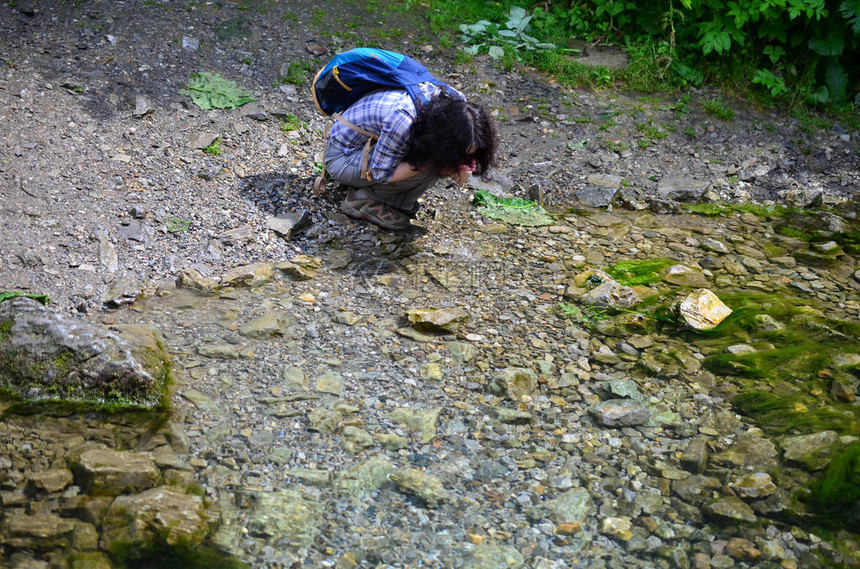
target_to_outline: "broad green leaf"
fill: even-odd
[[[504,55],[504,48],[497,46],[490,46],[488,53],[491,58],[495,60],[502,58]]]
[[[845,0],[839,5],[839,10],[850,25],[852,30],[855,35],[860,35],[860,0]]]
[[[215,73],[201,72],[203,73],[192,73],[186,88],[180,91],[181,94],[190,96],[195,104],[204,110],[223,109],[235,109],[247,103],[255,101],[252,93],[239,86],[234,82],[226,79]]]
[[[517,37],[517,35],[514,31],[510,30],[503,29],[498,31],[498,35],[506,37],[509,37],[513,38]]]
[[[20,297],[24,297],[32,299],[44,304],[50,303],[49,295],[43,294],[27,293],[16,291],[0,291],[0,302],[14,298]]]
[[[836,101],[842,101],[846,99],[847,95],[847,89],[849,81],[849,77],[841,63],[835,57],[829,59],[825,72],[825,81],[832,99]]]

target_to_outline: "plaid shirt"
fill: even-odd
[[[371,132],[379,133],[379,138],[371,154],[368,167],[375,182],[387,183],[402,160],[408,149],[407,143],[408,135],[416,114],[416,108],[411,98],[405,90],[377,90],[362,98],[347,109],[342,116],[357,126]],[[336,120],[330,131],[331,143],[336,146],[346,155],[362,151],[367,137]],[[423,83],[420,87],[425,96],[429,97],[435,93],[437,89],[445,89],[430,83]],[[459,91],[454,91],[460,98],[466,99]]]

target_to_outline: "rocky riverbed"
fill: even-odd
[[[0,567],[117,567],[122,559],[182,558],[186,565],[247,563],[249,567],[793,567],[858,566],[857,487],[849,472],[858,445],[859,300],[856,133],[836,125],[735,106],[736,118],[721,121],[703,110],[718,93],[659,98],[568,90],[525,69],[499,70],[482,58],[458,68],[430,36],[421,12],[367,11],[364,6],[91,1],[4,4],[0,9],[4,69],[0,72],[2,216],[0,289],[49,294],[52,312],[109,331],[143,325],[155,331],[171,362],[170,415],[6,414],[0,424]],[[382,39],[379,20],[411,31],[384,46],[414,54],[496,113],[504,144],[497,178],[463,190],[439,186],[429,193],[412,231],[392,235],[339,214],[339,187],[316,199],[310,192],[325,120],[315,114],[305,86],[279,80],[325,61],[312,53]],[[178,92],[194,71],[216,71],[252,89],[257,101],[234,110],[202,111]],[[475,188],[540,200],[553,217],[547,226],[522,226],[487,217],[470,201]],[[716,332],[696,332],[678,321],[677,303],[699,288],[711,290],[734,312]],[[366,23],[367,36],[334,35],[322,19]]]

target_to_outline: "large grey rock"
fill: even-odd
[[[708,181],[699,180],[683,177],[665,177],[658,182],[657,190],[661,199],[685,202],[694,202],[699,201],[709,185]]]
[[[319,532],[321,508],[319,504],[304,497],[299,491],[293,490],[261,493],[259,501],[247,524],[248,533],[253,536],[267,538],[270,542],[298,548],[303,547],[309,547],[315,540]]]
[[[168,372],[168,358],[153,328],[141,326],[122,328],[116,333],[52,311],[36,301],[26,298],[17,298],[0,303],[0,385],[26,400],[59,399],[66,401],[97,403],[120,403],[153,406],[160,402]]]
[[[784,456],[786,460],[802,464],[811,470],[820,470],[826,468],[830,462],[834,453],[834,449],[838,448],[839,436],[835,431],[822,431],[822,432],[785,438],[779,443],[784,452]]]
[[[627,427],[646,424],[651,416],[650,410],[642,403],[638,401],[630,399],[611,399],[595,404],[587,410],[601,425],[613,427]]]
[[[549,504],[555,523],[576,522],[585,523],[594,512],[595,508],[593,499],[588,489],[579,487],[567,491],[556,498]]]
[[[163,539],[170,545],[181,544],[188,546],[199,545],[211,528],[211,520],[201,497],[177,492],[167,487],[157,487],[136,495],[126,495],[116,498],[110,507],[103,522],[100,546],[104,550],[109,550],[114,544],[147,544],[158,538]]]

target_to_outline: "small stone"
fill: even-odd
[[[601,522],[601,533],[613,537],[622,541],[628,541],[633,537],[632,524],[629,519],[617,517],[606,517]]]
[[[754,561],[761,557],[762,552],[756,548],[752,542],[743,538],[734,537],[729,539],[726,544],[725,553],[734,559],[742,561]]]
[[[452,332],[456,330],[460,324],[468,319],[469,315],[464,309],[456,307],[443,307],[445,308],[421,309],[410,310],[406,312],[407,318],[412,326],[419,331],[440,332]]]
[[[733,312],[711,291],[703,288],[693,292],[682,301],[680,308],[680,315],[687,325],[696,330],[711,330]]]
[[[721,498],[705,506],[705,510],[710,516],[719,520],[731,522],[744,522],[753,523],[757,520],[755,514],[751,508],[739,498],[732,496]]]
[[[434,362],[425,363],[421,368],[420,373],[421,380],[429,381],[441,381],[443,378],[442,370],[439,364]]]
[[[758,499],[767,497],[774,493],[777,489],[776,485],[774,484],[770,475],[764,472],[754,472],[742,476],[731,485],[739,495],[744,498]]]
[[[424,501],[428,508],[434,508],[441,504],[450,500],[450,496],[447,490],[446,491],[439,479],[418,469],[410,468],[406,468],[397,470],[390,475],[391,480],[395,482],[400,490],[405,493],[417,496]]]
[[[629,399],[611,399],[596,404],[588,409],[589,414],[593,416],[601,425],[613,427],[628,427],[642,425],[648,422],[651,416],[651,412],[643,403]]]

